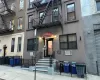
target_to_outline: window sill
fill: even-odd
[[[31,10],[35,8],[29,8],[26,10]]]
[[[35,29],[33,29],[28,29],[25,31],[31,31]]]
[[[76,49],[59,49],[63,51],[72,50],[78,50],[78,48]]]
[[[25,9],[19,9],[19,12],[23,11]]]
[[[73,20],[71,21],[66,21],[65,24],[74,23],[74,22],[78,22],[80,20]]]
[[[22,31],[22,29],[17,29],[17,31]]]
[[[100,11],[96,11],[93,15],[97,15],[100,14]]]

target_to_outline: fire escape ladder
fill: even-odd
[[[40,16],[39,24],[42,24],[46,16],[49,9],[50,5],[52,1],[53,0],[50,0],[47,5],[43,14],[41,18]]]
[[[6,0],[4,0],[5,7],[6,7],[8,12],[12,14],[12,10],[10,9],[9,8]]]
[[[7,26],[3,17],[4,16],[0,14],[0,16],[2,20],[3,24],[5,28],[6,30],[7,28]]]

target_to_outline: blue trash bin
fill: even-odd
[[[65,73],[69,73],[70,70],[69,69],[70,65],[69,67],[69,63],[65,63],[64,66],[64,71]]]
[[[71,66],[71,73],[73,74],[77,74],[76,67],[76,63],[72,63]]]
[[[20,58],[15,58],[15,65],[19,65],[20,63]]]
[[[15,64],[14,58],[10,58],[10,65],[12,66],[16,65]]]

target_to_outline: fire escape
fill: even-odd
[[[7,1],[8,0],[1,0],[0,7],[0,15],[1,19],[0,26],[0,34],[12,33],[13,31],[13,27],[12,29],[9,25],[10,25],[10,21],[8,25],[8,21],[7,23],[6,20],[6,19],[8,16],[12,16],[15,15],[15,11],[11,10],[11,7],[10,9]],[[11,6],[11,5],[10,4],[10,6]]]
[[[40,17],[32,20],[32,21],[33,28],[38,28],[36,29],[41,28],[49,27],[56,26],[60,25],[58,26],[62,25],[61,20],[62,18],[59,12],[59,9],[58,11],[57,20],[53,21],[51,20],[51,16],[53,16],[53,14],[49,14],[48,16],[48,14],[51,8],[52,11],[54,7],[59,7],[57,6],[61,5],[61,0],[46,0],[44,1],[46,2],[42,3],[43,0],[37,0],[33,2],[33,6],[34,6],[37,12],[42,8],[44,8],[43,15]]]

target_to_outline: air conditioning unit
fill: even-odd
[[[64,52],[66,56],[68,56],[72,55],[72,50],[65,50]]]
[[[11,10],[13,11],[17,10],[16,9],[15,3],[12,3],[11,6]]]

